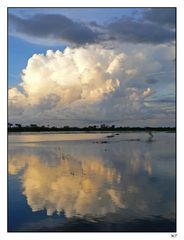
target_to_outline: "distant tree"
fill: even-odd
[[[37,124],[30,124],[30,127],[35,128],[39,127],[38,126]]]
[[[105,124],[101,124],[100,128],[103,129],[107,128],[106,127],[106,125]]]
[[[21,128],[23,126],[20,124],[15,124],[16,127]]]
[[[87,128],[89,131],[92,130],[93,130],[93,128],[90,124]]]
[[[65,126],[64,125],[63,129],[67,130],[71,128],[69,126]]]
[[[14,125],[12,123],[8,123],[8,127],[10,128]]]

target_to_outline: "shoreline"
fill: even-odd
[[[68,131],[60,130],[55,131],[53,130],[36,131],[36,130],[21,131],[15,130],[17,131],[7,131],[8,135],[15,134],[29,133],[51,134],[86,134],[90,133],[91,134],[108,133],[130,133],[135,132],[139,133],[152,132],[161,132],[172,133],[176,133],[176,129],[170,130],[164,130],[166,129],[160,130],[155,130],[157,129],[152,130],[148,130],[144,129],[144,130],[112,130],[106,131],[108,130],[89,131],[81,130],[72,130]]]

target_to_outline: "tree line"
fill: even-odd
[[[91,125],[84,127],[77,127],[67,126],[59,127],[47,125],[47,126],[44,125],[40,126],[36,124],[32,124],[25,126],[24,126],[21,124],[15,123],[17,124],[8,123],[8,132],[35,132],[54,131],[98,131],[143,131],[176,131],[176,128],[174,127],[126,127],[111,125],[110,126],[105,124],[97,125]]]

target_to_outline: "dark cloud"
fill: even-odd
[[[170,27],[174,28],[175,27],[176,9],[174,8],[152,8],[145,11],[144,10],[143,16],[145,20],[156,23]]]
[[[171,29],[165,27],[159,24],[152,22],[148,22],[141,20],[136,20],[132,18],[122,17],[122,18],[108,25],[109,34],[117,39],[125,42],[138,43],[148,43],[155,44],[173,42],[175,38],[175,32]]]
[[[124,15],[119,19],[117,19],[108,24],[101,25],[94,21],[89,23],[81,22],[77,22],[61,14],[37,14],[29,18],[25,18],[10,14],[9,17],[10,29],[9,27],[10,32],[19,37],[35,39],[36,38],[43,40],[60,43],[64,42],[82,45],[86,44],[90,44],[108,41],[115,42],[113,41],[135,43],[155,44],[166,43],[172,43],[175,39],[175,32],[174,28],[175,24],[175,8],[145,8],[138,17],[129,17]]]
[[[29,37],[35,37],[43,39],[48,39],[58,41],[64,40],[68,42],[77,44],[96,43],[99,34],[88,27],[84,23],[76,22],[62,15],[58,14],[38,14],[28,19],[22,18],[15,15],[9,14],[9,21],[10,25],[14,27],[14,32],[25,35]]]
[[[154,103],[158,104],[156,103],[163,103],[174,104],[175,106],[175,97],[166,97],[164,98],[149,99],[145,101],[147,102]]]
[[[150,84],[154,84],[158,83],[159,80],[154,78],[148,78],[150,79],[146,79],[145,82]]]

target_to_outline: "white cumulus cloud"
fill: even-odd
[[[128,48],[124,51],[118,48],[112,49],[105,48],[100,45],[92,45],[84,47],[72,48],[67,47],[64,51],[57,50],[56,52],[49,50],[44,54],[35,54],[28,60],[26,68],[22,70],[20,86],[9,89],[9,121],[24,123],[46,123],[58,125],[57,119],[68,119],[67,124],[74,125],[82,124],[80,120],[86,120],[83,125],[89,124],[97,120],[127,119],[140,118],[145,117],[145,113],[148,114],[148,105],[145,104],[146,99],[150,97],[156,92],[153,85],[150,86],[147,81],[149,73],[157,73],[161,72],[167,62],[170,61],[166,55],[166,46],[152,47],[147,51],[139,46],[138,48]],[[155,51],[159,51],[164,53],[164,57],[160,60],[154,56]],[[72,119],[79,119],[78,123],[72,121]],[[162,59],[165,58],[165,63]],[[60,121],[59,125],[63,124]]]

